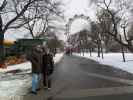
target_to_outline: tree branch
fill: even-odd
[[[19,17],[23,15],[26,10],[27,10],[30,5],[31,4],[36,1],[38,0],[29,0],[29,1],[23,8],[20,12],[19,14],[18,14],[11,20],[6,24],[3,30],[3,33],[5,33],[5,32],[13,22],[15,22]]]
[[[7,4],[7,2],[8,1],[4,0],[1,6],[0,7],[0,11],[2,11],[5,7]]]

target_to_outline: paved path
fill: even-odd
[[[94,61],[84,58],[82,58],[74,56],[64,56],[61,62],[55,67],[55,71],[52,77],[53,78],[52,82],[53,82],[51,91],[45,90],[42,89],[38,94],[37,96],[36,96],[29,94],[23,98],[25,99],[23,100],[90,100],[105,100],[105,98],[108,100],[131,100],[132,97],[133,99],[133,79],[133,75],[118,69],[116,69],[112,67],[104,65],[100,65],[100,64]],[[122,99],[117,99],[120,98]]]

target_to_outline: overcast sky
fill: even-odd
[[[89,5],[89,0],[63,0],[66,4],[66,7],[65,11],[66,9],[65,14],[67,21],[69,17],[70,18],[72,18],[76,13],[77,15],[84,14],[85,16],[89,16],[92,20],[95,19],[95,13],[94,8],[95,10],[94,5]],[[88,23],[89,24],[86,20],[80,19],[78,19],[74,21],[71,27],[71,28],[70,32],[73,33],[74,33],[84,28],[84,25],[85,27]]]
[[[89,0],[61,0],[65,5],[63,9],[65,10],[64,14],[67,21],[70,17],[71,19],[76,13],[77,15],[80,14],[78,15],[83,14],[86,16],[89,16],[92,20],[95,19],[95,15],[94,11],[95,13],[94,9],[94,5],[89,5],[89,1],[88,3]],[[71,27],[71,28],[70,32],[73,33],[80,31],[82,29],[88,25],[88,22],[82,19],[78,19],[74,21]],[[25,34],[26,33],[22,31],[24,30],[17,30],[19,31],[15,31],[14,33],[10,33],[9,35],[9,31],[7,32],[8,34],[5,34],[5,38],[8,39],[12,39],[10,40],[23,37]],[[59,36],[61,37],[59,38],[64,39],[64,36],[62,35]]]

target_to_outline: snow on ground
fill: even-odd
[[[63,55],[63,53],[59,53],[55,55],[54,60],[55,63],[58,63],[61,59]]]
[[[89,53],[85,53],[84,56],[76,53],[75,55],[80,56],[94,60],[102,64],[109,65],[113,66],[113,67],[121,69],[130,73],[133,73],[133,54],[129,53],[125,53],[126,61],[127,62],[123,62],[122,54],[120,53],[105,53],[104,55],[104,59],[100,58],[97,57],[97,53],[92,53],[92,57],[91,58]]]
[[[9,66],[5,69],[0,69],[0,72],[4,72],[3,73],[13,70],[19,69],[20,70],[24,70],[31,69],[31,63],[29,62],[24,63],[15,65]],[[22,66],[23,66],[23,67],[22,68]]]
[[[31,74],[30,76],[31,68],[31,64],[30,62],[26,62],[21,64],[20,64],[7,67],[7,69],[0,69],[0,100],[15,100],[15,97],[17,97],[17,100],[20,100],[20,98],[16,96],[20,96],[23,95],[27,93],[29,88],[31,87]],[[63,57],[63,53],[59,53],[61,54],[57,54],[54,58],[55,63],[58,63],[61,59]],[[12,70],[21,70],[22,72],[14,74],[10,73],[5,73]]]
[[[27,70],[31,69],[31,63],[29,62],[25,62],[27,63],[24,63],[16,65],[9,66],[5,69],[0,69],[0,73],[4,73],[9,71],[18,69],[21,70]],[[54,62],[57,63],[59,62],[63,55],[63,53],[60,53],[56,54],[54,58]],[[23,67],[22,68],[22,66],[23,66]]]

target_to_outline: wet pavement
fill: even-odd
[[[82,98],[66,98],[62,99],[64,98],[50,99],[53,100],[132,100],[133,98],[133,94],[123,94],[121,95],[115,95],[101,96],[93,96]]]
[[[99,73],[100,74],[109,76],[122,78],[127,79],[131,79],[132,81],[133,77],[133,74],[127,72],[120,69],[117,69],[111,66],[107,65],[100,64],[97,62],[89,59],[89,60],[85,58],[82,57],[80,64],[80,68],[81,68],[87,71],[88,72]],[[94,67],[89,67],[92,66]]]
[[[105,71],[106,73],[106,69],[105,69],[98,71],[99,70],[98,66],[101,67],[98,63],[96,63],[92,65],[93,61],[92,62],[89,60],[84,59],[73,56],[69,57],[70,56],[65,56],[61,62],[62,63],[58,64],[57,68],[54,74],[53,75],[53,89],[56,84],[56,82],[61,82],[58,84],[64,84],[68,85],[66,87],[67,90],[72,89],[85,89],[96,88],[111,87],[124,86],[128,84],[124,84],[119,82],[115,82],[108,80],[107,80],[103,78],[99,78],[91,76],[89,76],[84,72],[89,72],[99,74],[103,73]],[[84,70],[84,67],[89,67],[86,69],[88,70]],[[107,74],[103,74],[107,76],[109,75]],[[83,64],[84,64],[84,65],[80,65]],[[114,74],[116,73],[111,73]],[[85,65],[86,64],[86,66]]]
[[[37,99],[34,98],[41,98],[39,100],[105,100],[105,98],[108,100],[131,100],[132,97],[133,99],[133,81],[130,79],[133,79],[133,75],[123,71],[119,69],[116,69],[112,67],[104,65],[100,65],[100,64],[94,61],[87,59],[74,56],[64,56],[60,63],[55,66],[55,70],[52,76],[52,90],[49,91],[42,89],[37,96],[33,96],[30,94],[24,97],[24,100],[37,100]]]

